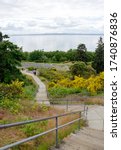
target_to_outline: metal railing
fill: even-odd
[[[66,99],[63,100],[58,98],[59,99],[49,99],[49,101],[50,105],[54,107],[55,106],[60,105],[58,106],[63,106],[61,105],[65,106],[65,110],[68,111],[69,110],[69,106],[76,105],[74,106],[79,105],[83,106],[83,110],[86,105],[85,102],[84,102],[80,100],[70,99],[72,100]],[[42,103],[46,105],[46,102],[48,102],[48,100],[41,100],[43,101],[39,101],[37,102]]]
[[[21,144],[35,139],[39,137],[49,133],[53,131],[56,131],[56,140],[55,138],[56,144],[56,148],[60,147],[59,146],[58,137],[58,131],[59,129],[74,123],[77,122],[78,122],[78,129],[80,129],[81,117],[81,113],[84,112],[82,113],[87,114],[87,109],[83,110],[85,111],[76,111],[63,114],[49,117],[43,118],[32,120],[25,121],[19,122],[8,124],[6,124],[0,125],[0,129],[4,129],[13,127],[27,124],[38,122],[52,119],[55,119],[55,128],[50,129],[39,134],[29,137],[19,141],[5,146],[0,148],[0,150],[5,150]],[[73,114],[77,114],[79,115],[77,119],[73,120],[62,125],[59,125],[58,122],[59,118],[64,116],[71,115]]]

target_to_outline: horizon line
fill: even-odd
[[[25,34],[7,34],[10,36],[26,36],[31,35],[29,36],[40,35],[104,35],[104,33],[33,33],[27,34],[29,33]]]

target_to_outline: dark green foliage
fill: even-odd
[[[12,80],[16,80],[14,79],[19,78],[20,74],[20,72],[16,67],[16,66],[20,66],[21,57],[21,53],[18,47],[12,43],[8,41],[2,41],[4,42],[0,42],[0,62],[1,60],[0,65],[0,82],[7,82],[7,83],[11,81]]]
[[[29,59],[29,52],[22,52],[22,60],[24,60],[28,61]]]
[[[0,42],[2,42],[4,40],[2,39],[9,38],[8,35],[4,34],[6,35],[2,35],[2,32],[0,32]]]
[[[89,62],[89,61],[93,61],[94,59],[94,52],[87,52],[79,51],[76,49],[71,49],[66,52],[64,51],[52,51],[48,52],[40,50],[36,50],[32,52],[22,52],[23,54],[22,59],[27,61],[42,62],[47,62],[49,63],[52,62],[50,63],[54,62],[56,63],[61,62],[76,61],[81,60]]]
[[[87,56],[86,55],[87,49],[85,45],[86,44],[79,44],[77,48],[78,60],[86,62],[87,60]]]
[[[77,50],[75,49],[69,49],[71,50],[67,51],[67,61],[76,61],[77,59]]]
[[[101,37],[100,38],[98,42],[98,45],[95,52],[95,56],[94,61],[92,65],[94,69],[95,69],[97,73],[99,73],[103,71],[104,71],[104,44]]]
[[[40,62],[44,62],[45,61],[44,58],[44,52],[42,51],[36,50],[32,52],[31,51],[29,58],[30,61]]]
[[[89,65],[87,65],[83,62],[76,62],[76,63],[71,66],[70,65],[70,70],[73,76],[76,76],[74,75],[79,76],[86,77],[86,78],[90,76],[95,74],[95,70]]]
[[[0,43],[2,41],[3,37],[2,38],[2,33],[0,31]]]
[[[91,62],[94,61],[95,52],[89,51],[87,51],[86,54],[86,60],[87,62]]]
[[[20,66],[21,58],[22,58],[22,54],[21,49],[16,46],[18,45],[16,45],[11,42],[7,40],[8,41],[4,41],[3,38],[1,42],[0,40],[0,82],[3,82],[8,83],[17,78],[19,79],[23,77],[22,76],[18,68],[16,67],[19,66]]]

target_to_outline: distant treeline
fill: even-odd
[[[79,44],[77,48],[78,49],[71,49],[66,52],[64,51],[52,51],[48,52],[41,50],[37,50],[30,52],[22,52],[22,59],[26,61],[39,62],[47,63],[51,63],[70,62],[75,61],[73,62],[80,61],[86,63],[90,62],[91,66],[95,69],[97,73],[104,71],[104,44],[102,39],[100,36],[100,39],[98,41],[97,46],[94,52],[90,51],[87,51],[86,45],[84,44]]]
[[[37,50],[30,52],[23,52],[23,60],[27,61],[42,62],[59,62],[74,61],[81,61],[90,62],[94,61],[95,52],[89,51],[85,51],[83,52],[84,58],[82,58],[80,57],[80,53],[78,49],[71,49],[66,52],[64,51],[54,51],[46,52],[41,50]]]

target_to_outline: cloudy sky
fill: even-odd
[[[103,33],[103,18],[104,20],[103,13],[103,0],[0,0],[0,31],[1,31],[8,34],[20,34],[39,33]]]

